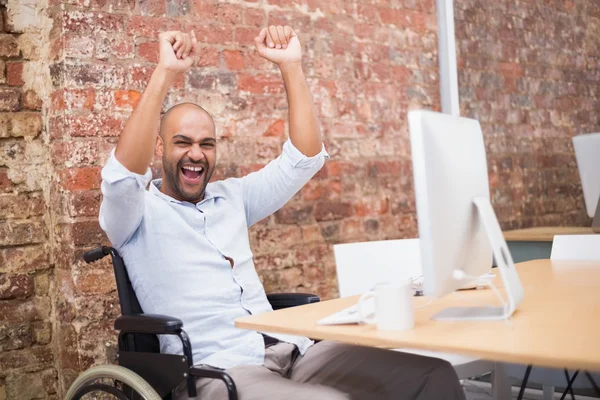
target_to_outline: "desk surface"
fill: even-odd
[[[238,328],[302,335],[317,339],[326,339],[355,344],[389,348],[400,348],[404,347],[469,355],[494,361],[510,362],[562,368],[585,369],[600,372],[600,262],[582,262],[537,260],[519,264],[518,268],[525,292],[524,301],[509,321],[442,322],[429,319],[434,314],[447,306],[498,304],[492,290],[475,290],[455,292],[436,301],[424,308],[415,310],[415,328],[409,331],[397,332],[382,332],[369,325],[319,326],[316,321],[357,302],[357,296],[321,302],[237,319],[235,323]],[[416,305],[425,304],[429,299],[421,297],[414,299]],[[503,287],[497,275],[497,287]]]
[[[566,235],[589,234],[593,234],[592,227],[536,227],[534,228],[529,228],[516,230],[506,231],[503,232],[506,241],[519,241],[548,242],[552,242],[555,235]]]

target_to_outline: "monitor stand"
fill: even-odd
[[[595,233],[600,233],[600,198],[599,196],[598,203],[598,204],[595,211],[595,215],[593,219],[592,226],[592,231]]]
[[[433,320],[495,320],[508,319],[514,312],[523,299],[524,291],[522,286],[510,252],[508,248],[489,198],[485,197],[477,197],[473,201],[477,209],[492,248],[493,254],[497,264],[497,269],[500,273],[506,293],[507,299],[503,306],[465,307],[451,307],[443,310],[433,316]]]

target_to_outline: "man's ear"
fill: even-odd
[[[155,149],[155,153],[158,158],[162,158],[163,157],[164,147],[164,143],[162,137],[159,135],[157,135],[157,137]]]

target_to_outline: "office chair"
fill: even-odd
[[[88,264],[110,255],[112,260],[122,315],[116,319],[114,326],[118,333],[118,365],[104,365],[91,368],[80,375],[68,389],[66,400],[78,400],[88,395],[95,399],[99,392],[103,395],[110,395],[121,400],[135,400],[139,399],[152,400],[171,399],[172,393],[177,387],[185,382],[189,397],[196,398],[195,378],[220,379],[227,388],[229,400],[238,400],[235,384],[226,371],[208,366],[194,366],[189,338],[183,329],[183,322],[175,317],[162,315],[144,314],[130,282],[124,262],[118,252],[113,247],[103,246],[85,253],[83,257]],[[300,293],[267,294],[268,299],[274,310],[300,305],[314,303],[321,300],[316,295]],[[182,341],[183,355],[161,354],[157,335],[176,335]]]

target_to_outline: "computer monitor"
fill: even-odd
[[[594,232],[600,233],[600,133],[580,135],[573,137],[573,143],[583,191],[584,199],[588,216],[593,219],[592,228]]]
[[[481,128],[478,121],[429,111],[410,111],[408,115],[412,155],[412,160],[425,295],[441,297],[463,286],[466,280],[489,272],[494,254],[506,291],[507,299],[504,305],[499,307],[453,307],[436,314],[433,319],[445,320],[470,319],[506,319],[513,313],[523,297],[523,289],[509,251],[490,202],[486,156]]]

